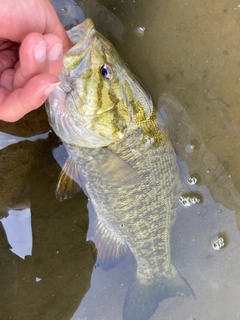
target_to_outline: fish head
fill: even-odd
[[[50,123],[56,133],[64,142],[83,147],[93,148],[106,146],[112,143],[122,140],[128,129],[133,115],[133,103],[145,103],[146,114],[150,116],[152,109],[152,101],[145,91],[131,72],[126,64],[121,59],[113,45],[96,30],[91,19],[87,19],[81,24],[68,31],[68,34],[74,46],[64,55],[63,68],[62,73],[60,76],[61,85],[51,93],[48,100],[47,109]]]

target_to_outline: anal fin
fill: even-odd
[[[125,241],[119,236],[116,233],[110,225],[104,220],[96,215],[94,208],[90,200],[88,205],[90,220],[89,228],[87,238],[87,240],[92,241],[95,243],[97,250],[97,263],[101,268],[105,269],[109,269],[117,265],[129,251],[129,249]]]

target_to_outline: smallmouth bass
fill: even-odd
[[[159,112],[153,105],[151,98],[122,60],[110,42],[97,32],[92,21],[88,19],[81,24],[71,29],[68,34],[74,45],[64,56],[64,66],[60,78],[61,84],[50,94],[46,107],[50,124],[65,145],[70,157],[64,166],[57,190],[58,197],[62,199],[72,196],[76,191],[72,179],[81,186],[89,199],[88,205],[90,222],[87,238],[95,243],[98,251],[97,263],[101,266],[112,266],[130,251],[135,257],[137,268],[135,281],[129,288],[125,298],[123,313],[123,320],[148,320],[155,312],[161,300],[181,294],[194,295],[193,291],[171,262],[170,233],[177,214],[182,187],[176,155]]]

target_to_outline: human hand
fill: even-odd
[[[26,114],[42,105],[51,91],[58,85],[58,77],[61,71],[62,65],[62,56],[72,45],[56,13],[49,0],[1,0],[0,9],[0,120],[12,122],[16,121]]]

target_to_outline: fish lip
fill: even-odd
[[[89,18],[83,22],[75,27],[67,31],[67,33],[72,42],[74,46],[69,50],[69,52],[73,49],[75,45],[81,43],[80,47],[84,48],[86,50],[88,47],[93,41],[93,39],[96,33],[96,30],[92,20]]]
[[[87,18],[82,24],[85,31],[87,34],[86,30],[89,31],[89,35],[94,28],[94,32],[95,31],[95,27],[92,20],[89,18]]]

